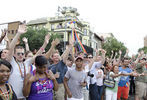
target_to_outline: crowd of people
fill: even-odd
[[[1,51],[0,58],[0,100],[127,100],[129,95],[134,94],[135,96],[135,100],[147,100],[147,56],[143,52],[139,53],[137,57],[133,56],[130,59],[127,55],[128,51],[126,51],[126,55],[122,58],[122,53],[120,50],[118,54],[116,52],[114,58],[113,56],[114,52],[112,50],[112,55],[110,58],[105,56],[106,51],[103,49],[96,50],[96,55],[91,54],[89,53],[79,52],[75,55],[73,51],[74,43],[73,39],[69,39],[69,43],[66,48],[62,55],[57,51],[55,47],[59,44],[58,38],[52,41],[50,49],[46,52],[44,52],[47,45],[49,42],[50,36],[48,33],[45,37],[43,45],[40,48],[35,54],[30,51],[31,45],[29,46],[27,37],[22,39],[26,47],[24,47],[17,45],[18,40],[22,34],[26,33],[26,24],[21,24],[23,25],[19,25],[18,32],[10,43],[7,37],[7,30],[2,31],[3,34],[0,39],[0,43],[3,40],[7,41],[7,47]],[[117,54],[120,57],[116,58]]]

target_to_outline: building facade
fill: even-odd
[[[101,48],[101,45],[102,39],[95,37],[94,32],[90,31],[90,25],[89,23],[79,19],[78,17],[79,15],[79,13],[78,13],[76,8],[68,7],[63,7],[61,11],[59,11],[63,14],[61,15],[58,14],[57,16],[53,17],[40,18],[38,19],[29,21],[27,24],[28,27],[39,28],[45,28],[49,30],[47,31],[54,33],[58,33],[59,36],[60,34],[61,40],[61,41],[66,42],[70,40],[68,39],[70,39],[72,35],[71,36],[72,32],[71,33],[72,29],[74,29],[78,35],[80,40],[84,46],[88,46],[87,47],[96,49]],[[97,43],[95,44],[100,46],[98,46],[92,45],[96,42],[99,42]],[[94,36],[93,37],[93,38],[90,37]]]

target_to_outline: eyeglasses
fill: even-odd
[[[22,55],[23,57],[24,53],[17,53],[18,56]]]
[[[87,58],[92,59],[94,57],[89,57]]]

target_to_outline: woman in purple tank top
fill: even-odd
[[[35,60],[35,63],[36,69],[31,75],[30,73],[26,75],[24,82],[23,93],[24,96],[28,98],[28,100],[53,100],[53,88],[56,92],[58,89],[58,84],[56,80],[56,79],[51,71],[47,72],[47,59],[43,56],[37,56]]]

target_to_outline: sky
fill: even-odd
[[[58,6],[62,7],[66,6],[69,7],[73,7],[77,8],[78,12],[81,13],[79,17],[86,21],[90,23],[90,26],[93,31],[97,33],[113,33],[113,34],[119,41],[123,42],[125,46],[129,49],[130,52],[129,55],[136,54],[139,48],[142,48],[144,45],[144,38],[147,34],[147,5],[146,7],[147,1],[145,0],[1,0],[0,3],[0,23],[3,23],[17,21],[21,21],[26,20],[27,22],[34,19],[44,17],[51,17],[55,16],[57,12]]]

